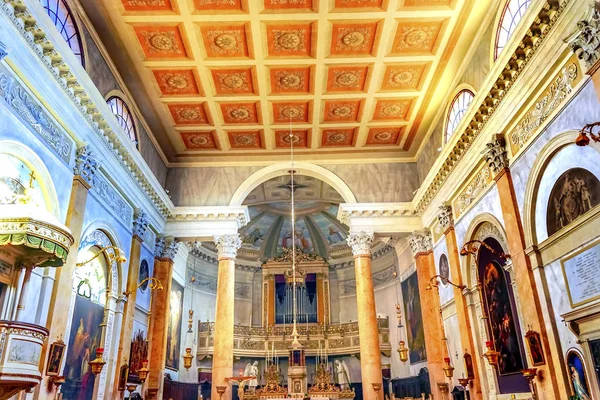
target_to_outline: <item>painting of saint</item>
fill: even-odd
[[[416,272],[401,283],[401,287],[407,324],[407,340],[409,351],[409,358],[411,364],[423,361],[427,358],[426,353],[423,324],[420,299],[418,289],[418,280]]]
[[[328,233],[327,238],[329,245],[333,245],[344,242],[344,239],[342,235],[339,231],[334,225],[330,225],[328,228]]]
[[[143,259],[140,265],[138,281],[140,283],[142,282],[149,277],[149,266],[147,261]],[[150,282],[146,281],[140,286],[140,290],[144,293],[147,288],[149,283]]]
[[[567,355],[567,360],[568,372],[571,382],[573,394],[577,400],[591,400],[591,397],[589,393],[589,388],[583,362],[579,354],[575,351],[570,351]]]
[[[104,346],[100,343],[101,337],[101,330],[99,326],[103,319],[104,307],[82,296],[76,296],[75,304],[69,337],[69,342],[66,355],[66,361],[63,374],[66,378],[65,384],[60,388],[63,394],[65,399],[86,400],[91,400],[94,389],[95,377],[90,368],[88,363],[95,358],[96,349]]]
[[[590,172],[582,168],[573,168],[563,173],[558,179],[552,189],[549,199],[546,215],[548,235],[551,235],[568,225],[576,219],[600,203],[600,181]]]
[[[495,262],[489,262],[485,267],[482,275],[484,296],[488,314],[488,321],[493,340],[495,350],[500,353],[498,369],[501,375],[509,374],[519,372],[524,368],[520,346],[509,293],[503,269]]]
[[[441,277],[442,285],[447,286],[450,273],[449,268],[449,264],[447,256],[443,253],[440,257],[439,262],[439,274],[442,278]]]
[[[166,353],[166,367],[177,370],[179,369],[180,353],[180,344],[183,301],[183,287],[175,281],[173,281],[170,295],[168,324]]]

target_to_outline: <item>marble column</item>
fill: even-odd
[[[479,400],[483,399],[481,384],[478,367],[480,361],[476,355],[475,343],[473,337],[473,333],[471,321],[469,317],[467,299],[459,288],[454,287],[454,297],[461,343],[463,350],[471,355],[472,359],[474,379],[470,383],[470,400]],[[451,281],[457,285],[463,285],[463,279],[460,262],[459,251],[454,226],[452,210],[450,206],[442,206],[438,215],[438,219],[440,226],[444,231],[448,253]]]
[[[64,265],[56,270],[55,278],[50,301],[46,327],[49,329],[49,335],[42,352],[41,359],[44,364],[42,371],[46,371],[46,363],[48,358],[46,354],[49,344],[65,335],[68,322],[71,297],[73,286],[73,275],[77,261],[78,251],[82,233],[84,217],[89,190],[93,183],[99,164],[87,146],[78,149],[68,209],[65,224],[70,230],[74,240]],[[45,381],[40,384],[40,388],[51,388],[50,392],[45,389],[40,389],[38,399],[47,399],[54,398],[53,386],[48,384],[47,377],[43,377]]]
[[[487,144],[487,151],[485,157],[495,177],[502,211],[510,255],[516,278],[516,285],[520,304],[525,306],[521,307],[520,312],[524,327],[539,333],[546,358],[546,364],[537,367],[541,377],[536,379],[539,399],[569,398],[570,386],[564,364],[559,338],[557,334],[553,313],[546,301],[545,294],[547,288],[538,287],[530,261],[525,252],[525,240],[521,218],[510,172],[504,138],[500,135],[496,135],[491,142]],[[538,268],[536,273],[544,275],[543,268]],[[545,282],[545,276],[541,276],[539,282]]]
[[[383,389],[377,394],[374,390],[372,384],[382,384],[382,370],[379,341],[378,325],[373,287],[371,264],[371,246],[374,240],[374,233],[358,232],[349,234],[347,241],[353,252],[355,269],[357,308],[360,346],[360,358],[363,398],[368,400],[383,399]]]
[[[409,242],[415,261],[417,275],[425,342],[427,357],[427,365],[429,372],[431,391],[435,398],[444,398],[439,390],[437,384],[447,382],[443,369],[444,365],[444,358],[448,356],[442,321],[439,294],[438,290],[426,290],[429,281],[436,273],[432,248],[432,239],[429,232],[413,232],[409,238]]]
[[[168,322],[170,311],[170,297],[172,282],[174,258],[177,252],[178,242],[171,238],[159,237],[155,247],[155,255],[153,277],[157,279],[162,283],[163,289],[155,291],[152,295],[149,326],[149,334],[148,338],[149,346],[149,367],[150,371],[145,384],[146,394],[145,398],[150,399],[157,398],[162,400],[163,378],[166,359],[166,353]]]
[[[120,333],[118,351],[116,360],[119,368],[123,365],[128,365],[130,358],[130,351],[136,305],[136,299],[138,284],[141,248],[146,231],[148,227],[148,219],[145,212],[138,209],[135,213],[133,224],[131,249],[128,261],[128,276],[125,294],[123,310],[123,320]],[[115,374],[113,394],[119,393],[118,398],[123,398],[124,392],[118,392],[119,374]]]
[[[235,266],[237,251],[241,246],[241,241],[237,233],[231,235],[215,236],[215,242],[218,252],[218,275],[216,299],[214,339],[214,346],[212,366],[212,400],[220,400],[216,386],[227,386],[227,391],[223,396],[223,400],[230,400],[232,396],[231,387],[225,378],[233,376],[234,315]]]

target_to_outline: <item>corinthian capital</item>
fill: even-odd
[[[163,258],[167,259],[174,260],[178,249],[178,241],[171,237],[160,236],[156,238],[155,251],[155,257],[159,258]]]
[[[347,244],[351,247],[354,257],[365,256],[371,256],[371,247],[373,243],[374,239],[374,234],[371,232],[366,232],[362,231],[360,232],[350,233],[347,239]]]
[[[574,53],[577,54],[580,59],[583,60],[588,68],[592,67],[600,58],[600,13],[597,2],[596,7],[591,6],[583,19],[577,23],[577,30],[571,37],[566,39]]]
[[[134,236],[138,236],[139,238],[143,238],[145,234],[149,224],[148,215],[141,209],[136,209],[134,215],[133,227],[132,232]]]
[[[502,135],[495,135],[492,141],[486,144],[485,158],[494,175],[496,175],[506,168],[508,168],[509,163],[508,160],[506,148],[506,141]]]
[[[438,221],[442,229],[445,231],[449,228],[454,226],[454,222],[453,217],[452,210],[451,206],[447,205],[444,205],[439,207]]]
[[[88,145],[82,146],[77,149],[76,154],[75,166],[73,170],[75,175],[80,176],[88,185],[92,186],[93,184],[95,175],[99,167],[99,163]]]
[[[242,243],[240,239],[239,234],[235,234],[229,235],[215,236],[214,241],[216,245],[218,253],[218,259],[235,259],[237,254],[237,250],[240,248]]]
[[[409,237],[409,245],[414,257],[421,253],[426,253],[432,250],[432,240],[430,232],[413,232]]]

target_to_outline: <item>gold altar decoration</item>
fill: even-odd
[[[354,399],[355,393],[353,389],[351,390],[347,389],[343,390],[331,382],[331,376],[325,363],[320,363],[315,374],[315,383],[309,388],[308,393],[310,397],[314,396],[317,397],[347,399]]]
[[[240,372],[239,376],[235,377],[229,377],[225,379],[229,382],[237,382],[238,384],[238,396],[239,400],[244,400],[245,396],[244,391],[244,387],[247,381],[251,380],[255,378],[255,376],[244,376],[242,370],[240,370]]]
[[[269,363],[265,371],[264,376],[266,384],[262,387],[256,390],[255,396],[250,396],[246,395],[247,400],[254,398],[259,398],[261,399],[279,397],[287,397],[288,392],[286,388],[280,385],[280,376],[278,366],[274,363]]]

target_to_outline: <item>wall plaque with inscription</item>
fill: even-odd
[[[600,298],[600,242],[593,245],[586,247],[575,253],[561,260],[563,272],[567,286],[570,302],[572,307],[576,307],[594,300]]]

